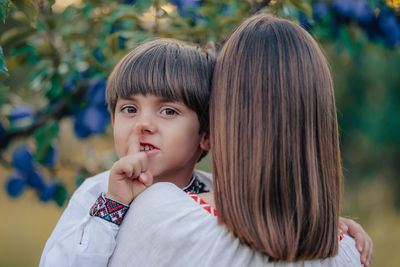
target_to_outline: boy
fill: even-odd
[[[208,129],[208,106],[213,69],[215,64],[215,56],[192,46],[172,40],[157,40],[143,44],[126,55],[116,66],[108,79],[106,97],[113,124],[115,148],[119,158],[110,170],[88,179],[77,189],[47,242],[40,261],[40,266],[106,266],[115,246],[115,238],[124,215],[134,197],[154,182],[171,182],[186,191],[199,193],[211,191],[212,182],[209,174],[197,171],[193,172],[195,165],[209,150]]]

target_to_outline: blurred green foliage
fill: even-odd
[[[232,30],[246,18],[256,12],[271,13],[297,20],[322,43],[332,67],[336,88],[346,181],[354,185],[366,179],[385,179],[397,186],[396,190],[400,193],[400,183],[398,179],[400,154],[398,137],[400,130],[400,77],[397,73],[400,60],[399,50],[400,36],[399,9],[385,1],[349,0],[318,1],[306,0],[263,1],[255,0],[170,0],[149,0],[124,1],[90,0],[59,10],[53,0],[0,0],[0,18],[4,24],[0,25],[0,161],[4,168],[15,174],[4,180],[9,195],[16,197],[23,193],[26,188],[34,188],[42,201],[54,200],[61,207],[68,196],[64,183],[55,170],[59,167],[57,155],[60,123],[67,119],[72,120],[74,134],[79,138],[87,140],[94,135],[107,134],[109,119],[104,100],[106,79],[113,67],[124,54],[144,41],[161,37],[175,38],[205,46],[214,46],[219,49]],[[76,176],[81,183],[83,178],[95,173],[82,162],[76,169]],[[24,144],[16,149],[12,144],[17,142]]]

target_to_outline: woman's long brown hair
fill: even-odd
[[[296,24],[287,20],[265,15],[257,15],[246,20],[231,36],[225,44],[217,61],[212,89],[210,112],[211,123],[210,130],[215,197],[219,222],[225,224],[240,240],[274,260],[294,261],[330,257],[338,253],[338,220],[340,196],[341,170],[337,120],[332,80],[327,62],[315,41],[309,34]]]

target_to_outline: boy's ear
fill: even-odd
[[[114,115],[112,114],[110,114],[111,118],[111,122],[113,127],[114,127]]]
[[[202,134],[202,135],[200,143],[200,148],[203,150],[207,151],[211,149],[209,134],[209,131],[204,131]]]

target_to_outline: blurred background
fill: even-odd
[[[0,208],[3,212],[3,218],[0,222],[0,266],[37,266],[45,243],[73,192],[85,178],[110,168],[117,157],[113,149],[112,131],[104,97],[107,78],[113,67],[126,52],[145,41],[160,37],[169,37],[219,49],[232,30],[246,18],[256,13],[271,13],[297,21],[317,39],[325,53],[331,66],[335,84],[344,172],[344,190],[342,215],[358,221],[374,240],[375,256],[371,266],[400,266],[400,155],[400,0],[284,0],[280,1],[242,0],[120,0],[116,1],[96,0],[83,1],[41,0],[0,0]],[[205,158],[197,168],[211,171],[209,158]]]

